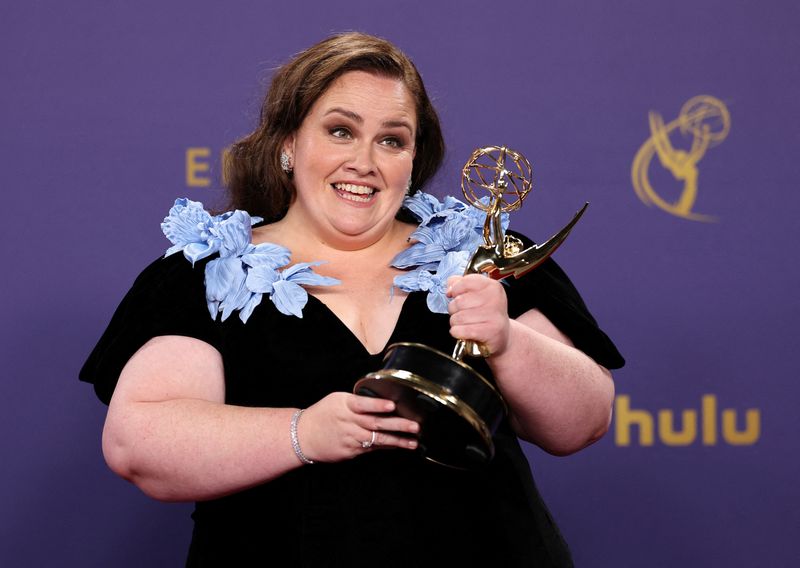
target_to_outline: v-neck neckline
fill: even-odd
[[[377,357],[383,354],[388,346],[392,344],[395,337],[402,322],[406,316],[406,312],[413,295],[417,295],[419,292],[409,292],[403,300],[403,303],[388,339],[378,352],[372,353],[356,334],[346,325],[334,311],[318,298],[309,293],[309,302],[317,306],[323,313],[327,313],[354,343],[362,353],[371,357]]]

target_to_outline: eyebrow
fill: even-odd
[[[359,124],[363,124],[364,120],[358,113],[338,107],[334,107],[327,111],[324,116],[336,113],[344,116]],[[381,123],[381,126],[389,128],[398,127],[403,127],[409,130],[410,134],[414,132],[409,122],[404,120],[389,120]]]

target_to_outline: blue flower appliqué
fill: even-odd
[[[471,255],[468,251],[455,251],[446,253],[439,263],[433,263],[433,271],[423,267],[408,273],[395,277],[394,282],[395,286],[406,292],[427,291],[428,295],[426,301],[429,309],[435,313],[448,313],[448,304],[449,300],[446,295],[447,279],[451,276],[463,274]]]
[[[339,280],[314,273],[312,267],[323,263],[299,263],[283,270],[277,270],[289,264],[292,253],[284,247],[271,243],[251,244],[251,226],[262,220],[238,209],[214,217],[203,209],[202,203],[183,198],[177,200],[160,227],[173,246],[166,251],[166,256],[182,251],[191,264],[219,252],[219,257],[210,261],[205,268],[206,299],[210,315],[214,320],[221,311],[223,322],[237,309],[241,320],[245,323],[266,293],[281,313],[301,317],[309,295],[301,286],[324,286],[340,284]]]
[[[469,260],[479,246],[483,244],[483,230],[486,214],[475,207],[449,196],[442,202],[430,194],[419,192],[404,200],[403,206],[421,221],[420,226],[409,237],[415,243],[397,255],[392,262],[392,266],[402,269],[415,268],[406,274],[395,277],[394,285],[404,291],[428,291],[427,303],[430,310],[437,313],[447,313],[446,281],[450,276],[463,274]],[[504,230],[508,228],[509,214],[501,214],[501,224]],[[483,198],[481,203],[488,204],[488,198]]]

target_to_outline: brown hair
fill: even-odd
[[[280,155],[285,139],[297,130],[315,102],[339,76],[350,71],[364,71],[402,80],[415,102],[417,118],[416,149],[412,174],[412,188],[419,189],[437,172],[444,155],[444,143],[438,118],[417,69],[408,57],[388,41],[369,35],[352,32],[332,36],[301,52],[275,73],[261,109],[258,127],[250,134],[233,144],[224,162],[224,177],[229,190],[230,207],[247,210],[250,214],[264,217],[267,222],[273,222],[284,216],[295,195],[293,181],[280,167]]]

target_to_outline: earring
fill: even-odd
[[[405,191],[406,195],[407,195],[411,193],[412,183],[412,179],[410,176]]]
[[[283,150],[280,155],[280,165],[282,170],[287,174],[292,173],[293,169],[291,162],[290,156]]]

